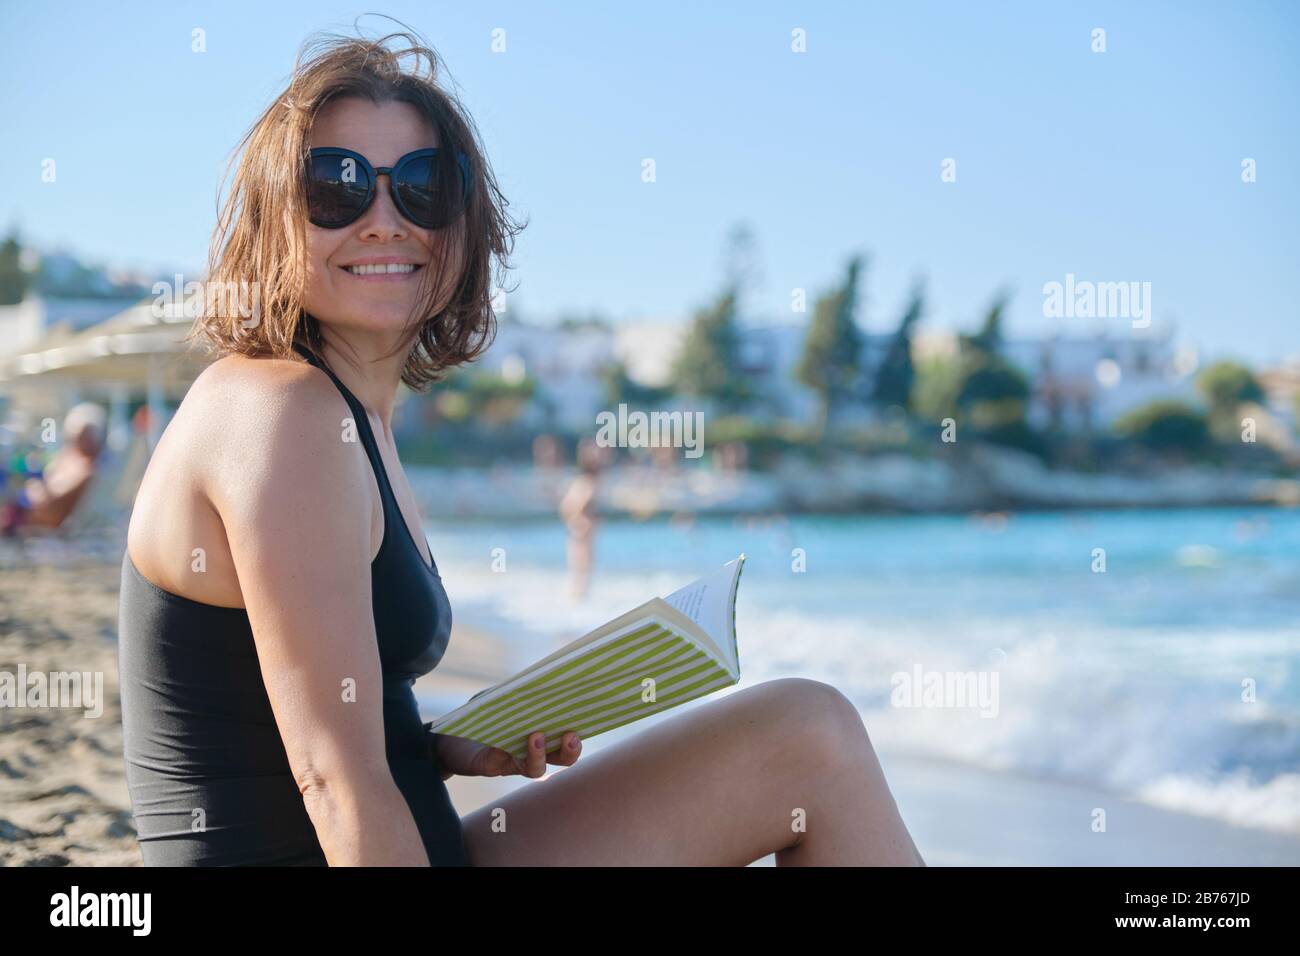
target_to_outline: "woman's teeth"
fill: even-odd
[[[351,265],[342,267],[354,275],[404,274],[413,272],[418,267],[414,264],[406,263],[401,264],[394,263],[381,264]]]

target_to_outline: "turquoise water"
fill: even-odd
[[[746,552],[736,615],[744,685],[779,676],[806,676],[834,684],[855,702],[880,750],[913,753],[1094,785],[1150,802],[1246,824],[1300,832],[1300,512],[1258,509],[1027,514],[980,520],[966,517],[812,517],[605,524],[599,533],[592,599],[576,605],[565,598],[564,531],[555,523],[477,524],[431,528],[430,539],[458,616],[513,634],[521,664],[596,624]],[[895,686],[918,671],[925,675],[975,674],[996,682],[996,708],[967,706],[948,698],[924,707],[896,707]],[[802,549],[805,571],[794,570],[794,549]],[[1104,549],[1105,572],[1098,574],[1096,549]]]

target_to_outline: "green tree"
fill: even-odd
[[[734,224],[729,231],[724,244],[722,264],[725,284],[736,292],[738,308],[743,309],[748,291],[758,284],[762,277],[761,256],[755,231],[749,223],[741,221]]]
[[[716,402],[721,411],[735,411],[750,398],[749,384],[739,372],[739,334],[736,311],[736,289],[729,285],[713,305],[696,312],[682,349],[673,366],[672,380],[676,389],[683,394]]]
[[[957,397],[957,407],[967,410],[980,402],[1000,402],[1011,401],[1023,403],[1029,399],[1030,388],[1027,378],[1020,370],[999,355],[986,355],[971,363],[965,372]]]
[[[924,312],[924,286],[918,282],[913,287],[911,297],[877,372],[873,389],[872,400],[878,407],[885,408],[896,406],[906,411],[912,410],[911,398],[915,375],[911,354],[911,347],[913,328]]]
[[[1002,345],[1002,318],[1010,296],[1005,290],[997,293],[986,314],[980,330],[973,336],[963,336],[962,341],[966,347],[988,355],[996,354]]]
[[[957,356],[931,356],[918,363],[910,397],[910,406],[918,416],[929,421],[938,422],[955,414],[957,403],[964,381],[961,362]]]
[[[855,256],[849,261],[843,285],[818,298],[800,360],[795,370],[795,378],[818,394],[820,405],[818,429],[823,432],[837,409],[852,396],[860,378],[863,337],[856,320],[859,278],[863,265],[862,256]]]
[[[16,231],[0,242],[0,305],[15,305],[22,301],[30,285],[30,278],[21,266],[22,249]]]
[[[975,436],[988,443],[1019,448],[1041,455],[1046,454],[1046,444],[1026,421],[1027,406],[1032,390],[1027,375],[999,353],[1003,340],[1002,321],[1009,299],[1007,291],[1000,291],[994,297],[976,335],[961,337],[959,350],[960,380],[953,403],[974,430]]]
[[[1241,364],[1230,361],[1221,361],[1206,367],[1197,377],[1196,385],[1210,407],[1212,414],[1223,413],[1234,415],[1239,405],[1245,402],[1261,402],[1264,397],[1263,389],[1249,368]]]
[[[1265,397],[1263,388],[1247,366],[1231,361],[1221,361],[1207,366],[1197,377],[1196,386],[1208,405],[1208,423],[1211,435],[1220,442],[1231,445],[1238,445],[1241,425],[1240,406],[1248,402],[1262,402]]]
[[[1116,433],[1153,451],[1191,456],[1203,452],[1209,444],[1209,429],[1204,415],[1184,402],[1161,398],[1131,410],[1115,422],[1114,429]]]

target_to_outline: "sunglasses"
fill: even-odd
[[[361,154],[345,148],[323,147],[311,149],[306,166],[307,195],[309,219],[316,226],[332,229],[345,227],[360,218],[373,203],[379,175],[388,175],[390,194],[394,204],[405,218],[423,229],[437,230],[451,224],[464,212],[472,187],[468,156],[458,152],[454,169],[447,155],[434,148],[421,149],[404,155],[391,167],[375,167]]]

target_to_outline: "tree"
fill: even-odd
[[[728,234],[724,246],[722,263],[725,285],[735,291],[739,308],[748,301],[747,296],[750,290],[762,282],[761,256],[756,235],[751,225],[742,221],[733,225]]]
[[[1004,290],[996,294],[982,324],[980,331],[973,336],[963,336],[963,345],[988,355],[996,354],[1002,345],[1002,317],[1010,295]]]
[[[860,378],[863,336],[856,322],[859,277],[863,266],[862,256],[855,256],[849,261],[843,285],[822,296],[816,304],[801,358],[795,370],[796,379],[816,392],[820,401],[819,430],[825,430],[836,409],[852,396]]]
[[[873,402],[880,408],[898,407],[909,412],[912,407],[911,396],[915,375],[911,354],[911,340],[913,327],[924,313],[924,286],[919,282],[914,285],[909,303],[876,374],[872,397]]]
[[[1241,405],[1248,402],[1262,402],[1265,398],[1263,389],[1249,368],[1241,364],[1230,361],[1220,361],[1206,367],[1197,377],[1196,385],[1208,406],[1208,423],[1211,434],[1218,440],[1230,444],[1239,443]]]
[[[924,359],[917,365],[910,397],[910,406],[918,416],[928,421],[939,422],[954,415],[957,408],[957,401],[964,383],[964,378],[960,358],[953,356],[931,356]]]
[[[1240,404],[1247,402],[1261,402],[1264,397],[1263,389],[1249,368],[1236,362],[1220,361],[1205,368],[1197,377],[1196,385],[1214,413],[1224,412],[1234,414]]]
[[[1003,339],[1002,320],[1009,298],[1007,291],[1000,291],[995,296],[977,333],[971,336],[961,336],[959,351],[959,383],[953,403],[973,428],[975,436],[988,443],[1019,448],[1041,455],[1046,453],[1046,443],[1026,422],[1026,408],[1032,392],[1029,380],[1021,370],[1000,354]]]
[[[1008,301],[1007,292],[998,292],[992,302],[977,334],[960,336],[958,354],[961,366],[961,383],[957,390],[956,401],[959,408],[967,411],[980,402],[1026,402],[1030,395],[1029,382],[1023,373],[1000,354],[1002,339],[1002,317]]]
[[[16,305],[22,301],[30,284],[30,278],[22,267],[22,249],[16,231],[0,242],[0,305]]]
[[[750,398],[749,384],[738,370],[739,348],[739,333],[737,325],[735,288],[728,285],[713,306],[698,310],[693,319],[682,350],[673,365],[672,380],[677,390],[687,395],[713,401],[724,411],[735,411]]]
[[[983,357],[966,371],[957,396],[958,408],[967,409],[980,402],[997,402],[1012,401],[1024,403],[1029,399],[1030,387],[1027,379],[1021,371],[999,355]]]
[[[1209,443],[1209,432],[1206,418],[1198,411],[1185,403],[1175,400],[1155,400],[1128,412],[1115,422],[1114,429],[1118,434],[1154,451],[1193,455],[1203,452]]]

